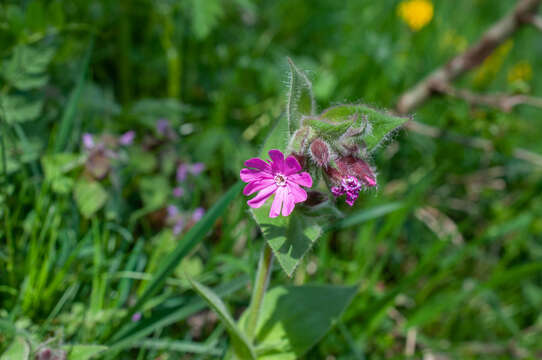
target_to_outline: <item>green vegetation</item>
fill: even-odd
[[[399,97],[424,77],[478,41],[485,30],[513,9],[516,1],[468,0],[442,1],[411,7],[397,0],[148,0],[120,1],[5,0],[0,3],[0,354],[0,359],[45,359],[46,352],[71,359],[227,359],[236,356],[263,359],[538,359],[542,353],[542,179],[542,108],[521,104],[505,111],[497,106],[475,105],[453,94],[432,96],[411,112],[416,125],[386,135],[403,121],[378,109],[396,109]],[[284,134],[296,129],[304,119],[328,142],[352,128],[365,130],[364,116],[368,116],[373,130],[365,140],[378,176],[378,189],[362,192],[352,208],[337,200],[338,211],[324,207],[325,217],[299,225],[298,233],[309,233],[300,257],[276,259],[258,323],[248,325],[251,292],[265,238],[276,251],[290,235],[261,231],[254,220],[288,225],[306,217],[268,219],[269,205],[251,213],[238,176],[245,159],[265,155],[274,140],[282,147],[299,145],[268,137],[279,117],[291,121],[278,123]],[[502,93],[535,97],[542,94],[541,31],[526,24],[504,41],[480,64],[458,78],[453,85],[481,94]],[[310,79],[315,102],[308,94]]]

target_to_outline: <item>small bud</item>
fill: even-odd
[[[332,194],[336,197],[347,195],[345,200],[348,205],[352,206],[358,197],[360,191],[365,187],[372,187],[376,186],[376,177],[370,166],[362,159],[352,155],[347,155],[339,158],[336,162],[337,168],[332,168],[326,169],[326,173],[334,186],[331,187]]]
[[[340,172],[346,175],[355,177],[361,181],[367,186],[371,187],[376,186],[376,177],[373,171],[367,163],[363,160],[354,156],[350,155],[341,158],[337,160],[337,165]]]
[[[320,167],[327,167],[329,160],[330,156],[330,152],[329,147],[324,141],[318,138],[311,143],[310,147],[310,151],[313,161]]]

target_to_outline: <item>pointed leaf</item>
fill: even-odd
[[[0,360],[26,360],[30,359],[30,346],[26,340],[23,337],[17,336],[12,343],[8,349],[0,356]]]
[[[367,147],[367,151],[373,151],[395,131],[407,122],[410,119],[406,117],[400,117],[387,113],[378,111],[365,105],[341,105],[329,109],[323,112],[321,116],[323,119],[327,119],[331,121],[338,122],[344,121],[350,118],[354,115],[358,115],[358,127],[364,126],[363,121],[367,119],[370,126],[363,137],[363,140]]]
[[[321,225],[313,218],[301,214],[296,209],[290,216],[286,217],[281,216],[274,218],[269,217],[270,206],[272,202],[270,198],[263,207],[256,209],[251,209],[252,213],[262,232],[265,239],[272,249],[279,263],[288,276],[291,276],[301,260],[315,242],[321,235],[323,231]]]
[[[95,357],[107,349],[107,346],[100,345],[86,344],[80,344],[76,345],[63,346],[63,348],[68,354],[68,358],[71,360],[87,360]]]
[[[312,85],[305,73],[298,69],[290,58],[288,58],[290,69],[290,80],[287,104],[287,114],[289,134],[293,134],[301,125],[301,117],[314,115],[316,110],[316,106],[312,90]]]
[[[286,360],[290,359],[295,360],[302,356],[324,336],[339,318],[342,313],[350,303],[357,291],[357,287],[322,285],[307,285],[301,286],[276,287],[270,290],[265,296],[261,313],[258,324],[255,338],[259,360],[282,359]],[[245,314],[241,321],[245,319]]]
[[[233,349],[237,357],[241,359],[256,359],[254,351],[250,342],[244,333],[241,332],[233,318],[222,301],[212,290],[189,278],[191,284],[193,288],[208,304],[217,314],[226,328],[231,338]]]
[[[303,124],[309,126],[319,135],[327,139],[333,140],[339,138],[348,131],[348,129],[354,125],[354,118],[347,119],[343,121],[335,122],[329,121],[323,118],[322,119],[314,117],[303,118]]]

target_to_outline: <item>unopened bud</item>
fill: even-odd
[[[320,167],[327,167],[329,160],[330,156],[330,152],[329,147],[324,141],[318,138],[311,143],[310,147],[310,151],[312,158],[316,164]]]
[[[373,171],[369,165],[363,160],[359,158],[352,156],[345,156],[337,160],[337,165],[341,173],[347,176],[353,176],[360,180],[367,186],[371,187],[376,186],[376,177]]]

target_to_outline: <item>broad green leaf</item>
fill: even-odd
[[[0,356],[0,360],[29,360],[31,351],[30,346],[26,340],[23,337],[17,336],[13,341],[7,350]]]
[[[312,90],[312,85],[306,74],[298,69],[290,58],[288,58],[290,69],[290,79],[289,90],[287,100],[287,107],[286,112],[287,114],[289,134],[293,134],[301,125],[301,120],[302,116],[311,116],[315,114],[316,106]]]
[[[217,314],[226,328],[230,336],[234,352],[239,359],[256,359],[254,351],[250,342],[246,336],[237,326],[233,318],[222,301],[212,290],[193,280],[189,279],[193,288],[208,304]]]
[[[68,354],[68,359],[73,360],[87,360],[95,357],[106,350],[107,346],[100,345],[84,344],[79,344],[77,345],[72,345],[64,346],[63,348]]]
[[[84,217],[89,218],[104,205],[107,199],[107,193],[99,182],[82,179],[76,183],[74,191],[74,198],[79,209]]]
[[[299,213],[298,209],[294,209],[293,213],[287,217],[270,218],[269,213],[270,207],[273,199],[273,195],[263,206],[257,209],[250,209],[263,234],[264,238],[269,244],[273,251],[279,263],[290,277],[303,257],[322,233],[322,228],[315,219],[303,215]],[[261,159],[267,159],[269,150],[274,149],[285,150],[288,140],[288,123],[286,117],[280,117],[265,142],[260,155]]]
[[[302,356],[324,336],[335,323],[345,309],[350,303],[357,291],[356,285],[352,287],[325,285],[307,285],[301,286],[276,287],[272,289],[265,295],[255,337],[258,360],[295,360]]]
[[[323,231],[321,225],[313,218],[301,214],[295,210],[291,215],[287,217],[279,216],[275,218],[270,218],[269,215],[272,199],[269,199],[263,207],[251,210],[263,234],[264,238],[270,246],[279,263],[288,276],[291,276],[303,257],[321,235]]]
[[[400,117],[373,109],[365,105],[341,105],[329,109],[323,112],[322,118],[337,122],[345,121],[354,115],[358,115],[358,122],[363,122],[365,118],[369,121],[370,126],[364,134],[363,139],[367,147],[367,151],[372,151],[376,148],[384,141],[389,138],[390,134],[406,123],[410,119],[406,117]],[[358,123],[357,127],[363,126],[363,123]]]
[[[121,321],[121,325],[128,323],[134,313],[140,310],[162,286],[167,279],[186,255],[200,242],[211,229],[218,217],[222,215],[227,208],[231,201],[237,197],[242,187],[242,182],[238,182],[207,212],[202,219],[198,222],[181,238],[176,247],[163,261],[158,269],[154,274],[152,279],[141,296],[133,307],[129,311]],[[108,334],[103,335],[106,339],[112,334]]]
[[[30,121],[36,119],[41,114],[43,103],[43,99],[34,99],[33,97],[21,95],[2,95],[0,98],[0,106],[5,116],[7,123],[11,124]]]
[[[69,153],[60,153],[56,154],[46,155],[41,158],[41,161],[46,180],[52,180],[61,176],[69,172],[75,168],[83,164],[84,159],[81,155]]]
[[[61,118],[58,132],[55,143],[55,151],[60,152],[65,149],[71,135],[71,131],[74,123],[82,91],[86,82],[86,76],[89,66],[94,44],[94,39],[91,40],[84,57],[80,65],[78,76],[75,87],[72,91],[64,108],[64,111]]]

